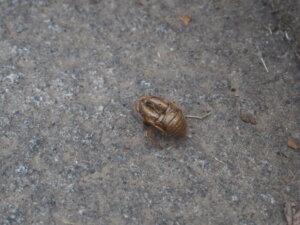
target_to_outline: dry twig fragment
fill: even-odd
[[[191,18],[187,16],[181,16],[181,19],[185,25],[187,25],[191,22]]]
[[[284,209],[284,213],[286,220],[288,224],[289,225],[293,225],[293,211],[292,207],[293,207],[291,203],[290,202],[286,202],[285,205]]]
[[[295,53],[298,59],[300,60],[300,55],[297,53]]]
[[[292,225],[300,225],[300,210],[298,211],[294,214],[294,219],[293,217],[294,221],[293,219],[294,224]]]
[[[298,146],[296,144],[293,140],[289,139],[287,144],[288,146],[289,147],[295,150],[299,150]]]
[[[269,71],[263,58],[262,57],[260,58],[264,67],[267,73],[268,72],[269,74]]]
[[[295,206],[296,205],[290,202],[288,200],[285,204],[284,210],[284,214],[288,225],[300,225],[300,210],[296,211]]]

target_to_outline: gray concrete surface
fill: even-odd
[[[0,224],[6,225],[29,224],[65,225],[134,224],[181,225],[185,224],[240,225],[277,225],[286,224],[283,215],[283,204],[286,198],[292,201],[300,208],[300,153],[287,147],[287,140],[291,138],[300,145],[300,82],[299,61],[293,44],[297,38],[290,33],[288,37],[268,1],[214,0],[163,1],[155,0],[85,0],[64,1],[46,0],[42,1],[0,0]],[[187,114],[200,115],[207,110],[212,110],[212,116],[202,121],[188,119],[189,135],[184,139],[176,140],[155,133],[155,137],[166,149],[159,150],[144,138],[145,126],[140,123],[133,111],[134,102],[142,95],[162,96],[177,102]],[[190,16],[193,20],[186,26],[179,18],[184,15]],[[298,9],[292,16],[299,21]],[[294,7],[300,9],[299,2],[295,1]]]

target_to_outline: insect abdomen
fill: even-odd
[[[166,125],[166,131],[170,136],[177,137],[182,137],[186,136],[187,131],[187,127],[185,119],[181,111],[177,111],[176,116],[167,124]]]

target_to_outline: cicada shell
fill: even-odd
[[[144,123],[151,126],[146,132],[146,136],[152,143],[161,148],[162,148],[160,144],[151,137],[151,133],[153,129],[155,129],[163,133],[173,137],[185,137],[187,133],[187,126],[186,121],[181,109],[173,102],[167,99],[153,96],[144,96],[139,99],[136,103],[136,111],[142,116]]]

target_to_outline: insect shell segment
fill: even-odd
[[[187,127],[185,119],[181,109],[173,102],[164,98],[161,98],[153,96],[144,96],[139,99],[136,103],[136,110],[140,113],[144,120],[144,123],[153,127],[165,134],[175,137],[182,137],[186,136],[187,131]]]

